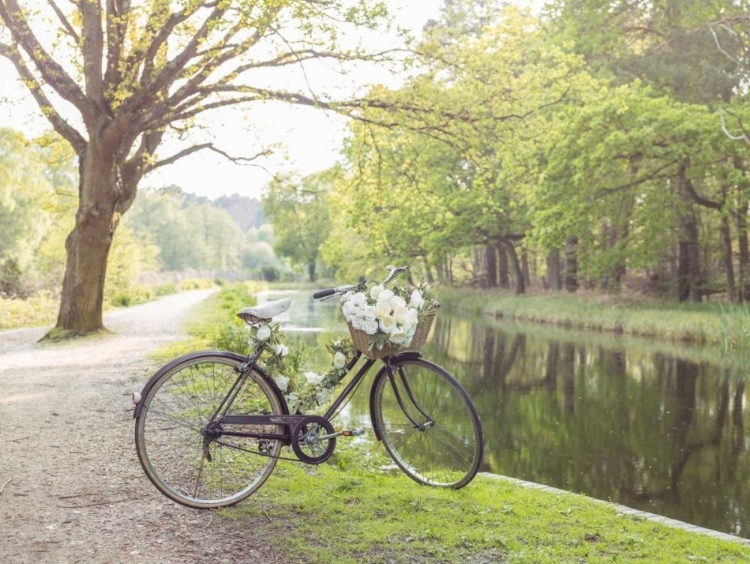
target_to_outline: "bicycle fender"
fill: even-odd
[[[380,368],[373,381],[370,392],[370,411],[372,426],[378,441],[382,441],[382,436],[374,416],[375,410],[375,390],[381,378],[387,377],[387,368],[384,363]],[[416,351],[411,352],[406,352],[390,358],[391,362],[396,363],[400,360],[417,359],[422,358],[421,352]]]
[[[218,356],[226,358],[235,361],[240,364],[246,361],[247,357],[228,351],[219,351],[212,350],[208,351],[202,351],[186,354],[171,361],[167,364],[161,367],[147,382],[144,386],[141,392],[140,399],[135,406],[133,417],[136,419],[140,416],[144,400],[156,381],[168,371],[180,364],[201,357],[209,355]],[[275,383],[260,366],[256,365],[254,368],[267,380],[280,403],[284,414],[288,414],[288,406],[283,394]]]

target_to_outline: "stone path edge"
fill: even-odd
[[[583,497],[597,503],[606,505],[625,515],[637,517],[668,526],[726,541],[739,543],[750,547],[750,540],[726,533],[694,525],[678,520],[632,508],[619,504],[552,487],[511,477],[481,471],[478,476],[505,481],[524,487],[558,495],[562,494]]]

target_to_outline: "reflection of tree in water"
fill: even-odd
[[[722,377],[716,367],[622,345],[592,346],[559,332],[559,338],[547,339],[478,322],[470,323],[457,318],[442,335],[434,334],[433,346],[424,353],[450,369],[468,389],[478,407],[485,429],[487,452],[483,469],[578,491],[723,530],[738,532],[750,531],[750,492],[744,485],[750,482],[750,458],[744,446],[743,384],[740,380]]]

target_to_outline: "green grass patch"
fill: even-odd
[[[343,471],[331,464],[309,467],[282,461],[272,476],[259,492],[235,508],[221,511],[224,517],[232,519],[252,519],[253,534],[263,536],[282,553],[287,561],[312,562],[590,562],[731,562],[750,561],[750,548],[735,543],[718,540],[617,513],[614,509],[574,494],[551,494],[479,475],[468,487],[458,491],[424,488],[402,475],[374,472],[348,465]]]
[[[745,348],[750,340],[750,311],[747,306],[709,303],[695,304],[683,304],[672,302],[661,302],[638,296],[615,296],[606,294],[588,293],[575,294],[549,293],[517,296],[506,291],[473,290],[445,288],[441,290],[441,303],[451,309],[478,314],[482,313],[499,317],[552,324],[572,328],[620,333],[644,337],[657,337],[666,340],[725,346],[729,349]]]

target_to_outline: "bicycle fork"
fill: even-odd
[[[399,390],[393,368],[389,360],[385,363],[389,381],[392,387],[398,403],[403,412],[416,429],[423,432],[429,428],[434,427],[435,423],[434,419],[425,412],[415,397],[401,367],[396,368],[400,380],[411,404],[425,420],[421,423],[416,420],[411,414],[405,403]]]

